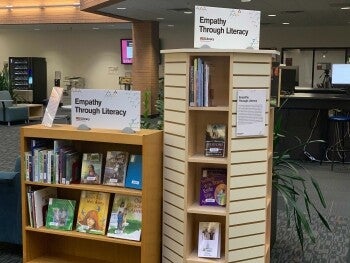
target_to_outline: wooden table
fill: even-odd
[[[43,105],[41,104],[19,104],[17,105],[29,107],[28,108],[29,113],[28,111],[29,120],[37,119],[41,119],[43,116],[44,112]]]

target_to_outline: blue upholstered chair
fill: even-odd
[[[3,242],[17,244],[22,244],[21,223],[21,198],[20,165],[21,159],[19,156],[16,160],[14,171],[0,171],[0,242]]]
[[[29,117],[29,114],[28,107],[19,105],[15,105],[13,104],[11,96],[8,90],[4,90],[0,91],[0,122],[7,122],[10,127],[10,122],[17,121],[28,121]]]

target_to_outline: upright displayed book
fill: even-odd
[[[49,200],[50,198],[54,198],[57,197],[57,188],[46,187],[41,189],[33,191],[32,194],[33,195],[32,200],[33,201],[32,206],[33,217],[34,227],[39,228],[45,225],[47,215]]]
[[[226,125],[224,124],[208,124],[206,129],[205,138],[205,156],[212,157],[225,157],[226,135]]]
[[[221,244],[221,224],[218,222],[199,222],[198,245],[198,257],[213,258],[220,258]]]
[[[100,153],[84,153],[83,156],[82,160],[81,177],[81,183],[90,184],[101,184],[101,180],[102,162],[103,155]]]
[[[74,219],[75,212],[76,202],[75,200],[61,199],[54,198],[50,198],[49,200],[48,211],[46,219],[46,227],[51,229],[66,230],[72,230]]]
[[[138,189],[141,190],[142,188],[142,155],[131,154],[129,164],[128,166],[125,187],[130,188]]]
[[[125,180],[128,163],[129,155],[129,153],[124,151],[109,151],[107,152],[106,161],[104,175],[103,184],[115,186],[119,186],[123,187],[125,184]]]
[[[77,219],[76,230],[79,232],[89,233],[93,234],[104,235],[106,230],[107,219],[109,204],[110,197],[110,193],[97,192],[84,190],[81,193]]]
[[[225,206],[226,202],[227,170],[223,168],[203,168],[200,180],[200,194],[199,201],[200,205],[215,206]]]
[[[141,234],[142,220],[142,201],[141,197],[121,195],[116,194],[114,198],[113,204],[107,235],[111,237],[131,240],[140,241]]]

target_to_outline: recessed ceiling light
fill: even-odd
[[[122,7],[117,7],[118,10],[124,10],[128,8]]]
[[[194,12],[190,11],[184,11],[184,14],[192,14]]]
[[[168,24],[168,27],[174,27],[174,25],[172,24]]]
[[[291,23],[287,22],[284,22],[281,24],[285,25],[289,25]]]
[[[350,8],[350,6],[346,6],[341,8],[343,10],[349,10]]]
[[[94,30],[99,30],[101,28],[95,27],[91,28]]]
[[[241,0],[241,2],[250,2],[252,0]]]
[[[267,16],[272,17],[276,17],[276,14],[270,14]]]
[[[34,28],[35,31],[40,31],[40,29],[38,28]]]
[[[157,20],[164,20],[164,18],[162,17],[158,17]]]

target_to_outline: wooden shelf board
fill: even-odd
[[[128,240],[109,237],[102,235],[97,235],[78,232],[74,230],[70,231],[47,229],[46,227],[34,228],[28,226],[24,229],[29,232],[35,232],[48,234],[64,236],[78,238],[83,239],[87,239],[96,241],[100,241],[113,243],[139,247],[141,246],[141,242],[137,241]]]
[[[228,162],[228,161],[227,157],[207,157],[203,155],[205,154],[194,154],[188,158],[188,162],[197,163],[205,163],[222,164],[227,164]]]
[[[189,110],[192,111],[222,111],[227,112],[229,111],[229,107],[227,106],[215,106],[213,107],[189,107]]]
[[[224,263],[225,261],[225,259],[223,258],[218,259],[206,258],[201,258],[197,256],[198,254],[197,250],[194,250],[187,258],[187,263],[194,263],[198,262],[203,263]]]
[[[187,211],[188,213],[199,214],[217,215],[220,216],[226,216],[226,207],[214,206],[202,206],[198,204],[200,203],[194,203],[188,207]]]
[[[99,261],[95,259],[90,259],[86,258],[69,256],[65,255],[56,255],[58,256],[52,255],[44,255],[28,261],[25,262],[28,263],[107,263],[106,261],[102,261],[102,260]]]
[[[70,185],[62,184],[52,184],[36,182],[26,181],[25,184],[29,186],[33,186],[33,185],[49,187],[61,188],[70,189],[83,190],[94,191],[111,193],[115,193],[124,195],[141,196],[142,196],[142,191],[133,189],[120,187],[103,185],[80,184],[68,184]]]

